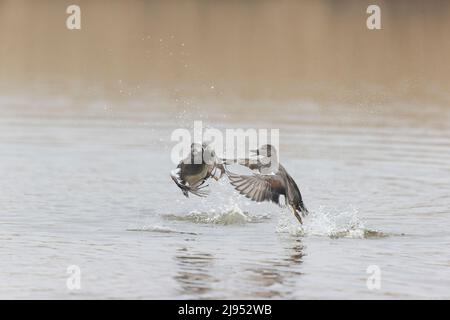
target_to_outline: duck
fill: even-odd
[[[242,175],[233,173],[226,169],[226,174],[231,184],[239,193],[252,200],[258,202],[270,201],[280,205],[280,195],[284,196],[286,206],[288,206],[298,221],[303,225],[303,218],[309,213],[304,204],[301,193],[296,183],[292,177],[282,165],[278,161],[278,156],[276,148],[272,145],[266,144],[255,150],[250,151],[256,155],[257,159],[246,159],[226,160],[226,164],[237,163],[244,166],[255,172],[251,175]]]
[[[213,149],[208,146],[208,144],[192,143],[190,147],[190,153],[185,159],[181,160],[176,169],[172,170],[170,175],[172,179],[181,190],[184,196],[187,197],[191,194],[201,197],[205,197],[210,193],[203,188],[208,187],[204,184],[211,177],[217,181],[224,175],[225,171],[223,164],[221,164]]]

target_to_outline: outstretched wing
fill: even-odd
[[[230,181],[233,186],[239,193],[252,200],[257,202],[270,201],[279,204],[279,198],[280,194],[285,194],[284,189],[282,185],[282,181],[275,175],[263,175],[259,174],[247,175],[242,175],[234,174],[228,171],[227,170],[227,175]]]

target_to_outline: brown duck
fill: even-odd
[[[232,173],[227,170],[225,170],[230,182],[239,193],[254,201],[259,202],[268,201],[280,204],[279,195],[284,195],[286,204],[292,211],[298,221],[302,224],[302,216],[308,215],[308,211],[304,205],[300,191],[294,180],[282,165],[278,163],[276,151],[275,147],[267,144],[254,151],[258,157],[258,160],[242,159],[237,160],[238,164],[243,165],[257,172],[252,175],[240,175]],[[227,160],[227,164],[230,164],[230,160]]]

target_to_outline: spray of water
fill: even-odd
[[[277,232],[284,233],[288,233],[295,236],[325,236],[333,238],[378,238],[387,236],[383,233],[375,230],[368,229],[362,219],[360,218],[358,210],[352,206],[346,209],[342,209],[321,206],[316,209],[311,211],[309,215],[305,220],[304,226],[293,223],[291,218],[285,211],[280,217],[277,227]]]

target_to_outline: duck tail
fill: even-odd
[[[189,193],[191,193],[197,196],[201,197],[205,197],[209,194],[207,190],[200,190],[208,186],[187,186],[183,184],[180,182],[176,173],[172,172],[171,175],[172,180],[174,181],[177,186],[181,189],[183,194],[185,197],[189,198]]]

